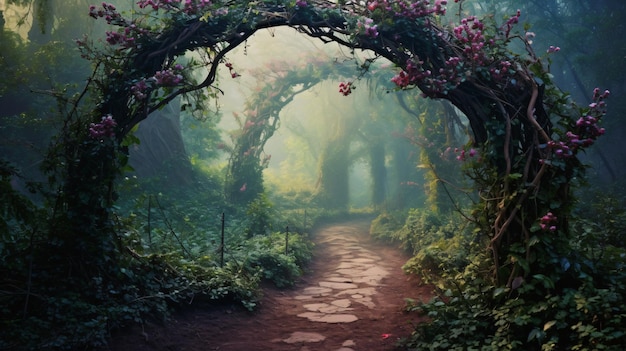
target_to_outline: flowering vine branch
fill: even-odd
[[[212,87],[217,77],[217,69],[230,51],[250,38],[256,31],[277,26],[288,26],[324,42],[334,42],[355,50],[368,50],[396,65],[399,72],[391,79],[398,89],[418,88],[423,96],[448,100],[468,117],[472,133],[472,147],[481,149],[481,162],[469,170],[484,198],[482,216],[492,225],[482,229],[493,255],[497,273],[503,267],[501,258],[509,257],[511,243],[522,243],[528,239],[531,229],[550,211],[559,223],[553,225],[561,235],[567,236],[567,205],[570,201],[569,182],[580,174],[582,168],[576,158],[577,152],[590,145],[605,132],[598,124],[604,112],[608,93],[594,92],[594,102],[586,112],[561,114],[560,92],[553,85],[541,60],[531,50],[530,35],[517,33],[516,26],[522,14],[519,10],[501,23],[488,23],[474,16],[465,17],[457,26],[448,27],[438,24],[438,17],[446,13],[446,0],[387,0],[339,3],[322,0],[237,2],[227,3],[204,0],[144,0],[138,2],[140,9],[164,21],[162,26],[152,26],[142,16],[127,20],[110,4],[89,8],[89,14],[119,28],[108,33],[106,39],[110,49],[104,54],[83,47],[85,55],[101,62],[107,74],[99,86],[104,100],[99,107],[98,116],[112,116],[116,123],[115,137],[120,140],[139,122],[177,96]],[[179,60],[186,52],[207,49],[207,75],[196,84],[191,80],[190,69]],[[512,40],[520,40],[529,51],[528,58],[510,55],[508,45]],[[499,283],[515,280],[518,274],[528,275],[533,268],[519,267],[509,271],[507,280],[496,274],[495,281]],[[349,96],[354,86],[350,82],[340,84],[338,92]],[[245,129],[251,132],[261,126],[254,121]],[[556,54],[559,50],[553,46],[546,54]],[[548,197],[559,197],[558,207]],[[231,77],[237,75],[230,66]],[[241,152],[258,152],[249,148]]]

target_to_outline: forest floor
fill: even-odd
[[[313,234],[313,239],[316,244],[313,259],[306,274],[290,289],[277,289],[266,285],[258,309],[251,313],[240,307],[228,305],[206,307],[202,306],[176,313],[165,325],[152,324],[116,333],[108,348],[114,351],[201,351],[247,351],[264,350],[315,351],[319,350],[340,351],[371,351],[394,350],[398,339],[410,335],[415,324],[424,319],[417,314],[404,312],[405,298],[411,298],[418,301],[431,299],[432,291],[431,287],[420,285],[418,277],[405,275],[400,268],[408,258],[400,250],[375,241],[369,237],[369,221],[355,221],[329,225],[317,229]]]

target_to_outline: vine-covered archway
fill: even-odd
[[[137,3],[148,15],[127,19],[110,4],[90,8],[91,16],[103,19],[119,28],[107,34],[108,48],[99,52],[81,40],[82,53],[98,67],[92,81],[99,104],[90,120],[79,118],[68,122],[66,128],[81,137],[78,143],[66,142],[60,151],[67,161],[62,170],[65,180],[58,205],[70,211],[59,214],[59,235],[67,241],[70,256],[85,256],[84,247],[89,247],[89,259],[94,260],[116,250],[114,237],[106,238],[92,228],[108,228],[108,212],[114,197],[113,180],[124,161],[124,140],[139,122],[180,95],[194,102],[216,97],[218,89],[215,85],[219,65],[225,64],[235,76],[237,71],[227,60],[228,53],[261,29],[288,25],[308,36],[339,44],[354,50],[367,50],[392,62],[400,70],[392,80],[399,89],[418,88],[425,97],[448,100],[466,115],[471,128],[472,146],[480,150],[481,158],[472,160],[467,172],[474,180],[481,199],[475,214],[477,240],[487,247],[490,258],[490,284],[514,296],[524,284],[532,280],[546,282],[537,294],[545,294],[555,289],[575,288],[580,280],[579,272],[570,263],[557,265],[570,256],[568,220],[571,208],[570,184],[580,176],[583,168],[576,155],[579,151],[591,145],[605,131],[597,125],[605,112],[605,100],[610,94],[596,89],[593,93],[593,103],[583,108],[576,107],[553,84],[543,58],[536,55],[523,34],[514,29],[522,14],[514,13],[501,23],[470,17],[461,19],[458,26],[449,27],[440,23],[447,0],[428,1],[388,0],[363,2],[283,0],[245,2],[221,1],[142,0]],[[205,66],[207,74],[195,82],[187,72]],[[508,44],[518,40],[527,50],[523,53],[512,52]],[[348,96],[355,82],[342,82],[339,89]],[[259,127],[253,140],[263,140],[271,134]],[[189,61],[181,59],[191,51],[199,53],[199,59]],[[241,156],[256,145],[252,143],[241,147]],[[360,67],[366,71],[373,60],[365,60]],[[233,159],[233,167],[245,164],[245,160]],[[72,210],[90,208],[90,212]]]
[[[242,114],[237,116],[241,128],[232,135],[233,144],[229,161],[226,189],[227,198],[237,204],[246,204],[263,192],[262,177],[262,171],[267,165],[270,156],[264,155],[264,147],[268,140],[273,136],[279,125],[279,115],[283,108],[293,101],[295,97],[323,81],[329,79],[338,79],[350,76],[353,72],[353,66],[324,60],[320,57],[309,57],[294,65],[287,62],[273,62],[273,73],[277,78],[266,78],[246,102],[245,109]],[[241,190],[245,184],[245,191]]]
[[[283,60],[272,61],[266,69],[260,69],[245,74],[262,77],[246,102],[241,113],[234,114],[240,128],[230,133],[233,145],[227,149],[230,155],[226,179],[226,197],[236,204],[245,205],[264,191],[262,171],[268,166],[271,155],[265,154],[265,145],[279,127],[279,115],[296,97],[324,81],[333,81],[344,80],[354,74],[354,65],[352,61],[344,62],[332,60],[327,56],[309,56],[290,62]],[[358,138],[367,144],[369,163],[384,168],[385,151],[379,139],[389,136],[391,131],[386,132],[382,125],[384,121],[372,122],[366,126],[368,130],[361,129],[363,121],[371,119],[372,115],[357,119],[362,122],[357,126],[346,126],[345,117],[337,116],[326,127],[331,135],[331,140],[317,142],[325,145],[319,156],[318,178],[314,198],[324,203],[324,207],[342,209],[346,208],[349,190],[347,185],[348,171],[354,156],[349,156],[351,139]],[[389,90],[389,73],[383,77],[379,74],[373,72],[365,77],[369,89]],[[373,202],[380,205],[385,199],[385,180],[383,176],[372,189],[384,193],[375,195]],[[388,116],[387,120],[389,125],[396,123],[395,116]],[[384,171],[372,171],[372,177]],[[378,86],[384,79],[387,87]],[[331,162],[338,157],[343,159],[339,162]],[[373,138],[378,141],[372,144]]]
[[[513,29],[521,14],[516,13],[503,23],[486,23],[476,18],[464,18],[459,26],[450,29],[438,24],[438,17],[445,12],[445,1],[437,1],[431,6],[427,0],[413,3],[403,0],[348,4],[320,1],[229,3],[162,1],[139,1],[140,7],[164,15],[163,27],[155,27],[151,20],[127,20],[111,5],[91,9],[91,15],[118,26],[121,30],[109,32],[107,40],[111,47],[107,55],[85,49],[85,53],[108,74],[99,86],[103,99],[99,109],[96,127],[116,132],[110,146],[120,142],[138,122],[179,95],[197,93],[214,84],[219,64],[226,63],[226,54],[259,30],[279,26],[290,26],[309,36],[338,43],[352,49],[369,50],[389,60],[402,69],[393,80],[400,88],[418,87],[424,96],[449,100],[469,118],[474,143],[484,148],[484,165],[477,167],[474,176],[485,199],[482,228],[489,229],[490,246],[496,268],[509,253],[506,247],[513,243],[527,241],[539,219],[552,213],[547,226],[567,235],[567,210],[569,206],[569,181],[575,178],[580,165],[576,157],[577,150],[592,144],[603,131],[596,124],[604,112],[604,100],[609,94],[595,91],[593,106],[584,110],[573,109],[552,84],[544,66],[523,37],[516,35]],[[187,68],[176,60],[189,51],[210,48],[203,58],[209,73],[196,84],[183,76]],[[524,266],[505,270],[495,269],[494,274],[498,283],[510,285],[513,280],[528,273]],[[507,46],[512,39],[527,44],[526,56],[509,54]],[[100,166],[88,168],[106,174],[111,162],[99,162]],[[85,133],[87,139],[97,139],[97,148],[101,150],[103,136]],[[68,197],[69,206],[83,205],[84,199]],[[69,170],[69,185],[75,186],[71,175],[78,172],[84,180],[84,171]],[[76,155],[81,162],[94,162],[91,157]],[[343,85],[345,95],[349,94],[352,82]],[[483,171],[492,167],[497,183],[493,184],[493,174]],[[362,68],[366,70],[370,61],[365,61]]]

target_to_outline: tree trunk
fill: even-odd
[[[369,146],[370,166],[372,181],[372,203],[375,208],[380,208],[384,203],[386,199],[387,189],[387,170],[385,164],[385,148],[383,142],[374,142]]]
[[[190,185],[193,180],[192,170],[183,141],[180,126],[180,105],[179,100],[175,100],[162,109],[151,114],[149,118],[141,122],[135,136],[140,140],[139,144],[131,146],[129,152],[129,162],[136,175],[143,178],[154,177],[159,177],[168,184],[182,186]]]
[[[349,202],[349,144],[341,138],[336,138],[329,142],[322,153],[320,161],[320,170],[316,197],[320,205],[323,207],[334,209],[346,209]]]

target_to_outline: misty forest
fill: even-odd
[[[433,292],[426,298],[413,300],[407,290],[401,313],[423,317],[392,345],[402,350],[626,350],[626,155],[620,143],[626,138],[626,128],[618,127],[626,113],[626,76],[625,1],[619,0],[119,0],[93,4],[85,0],[0,0],[0,350],[105,350],[129,328],[168,320],[184,309],[187,314],[229,303],[250,316],[261,315],[264,289],[293,290],[316,259],[316,229],[325,224],[366,220],[369,238],[407,255],[402,271]]]

